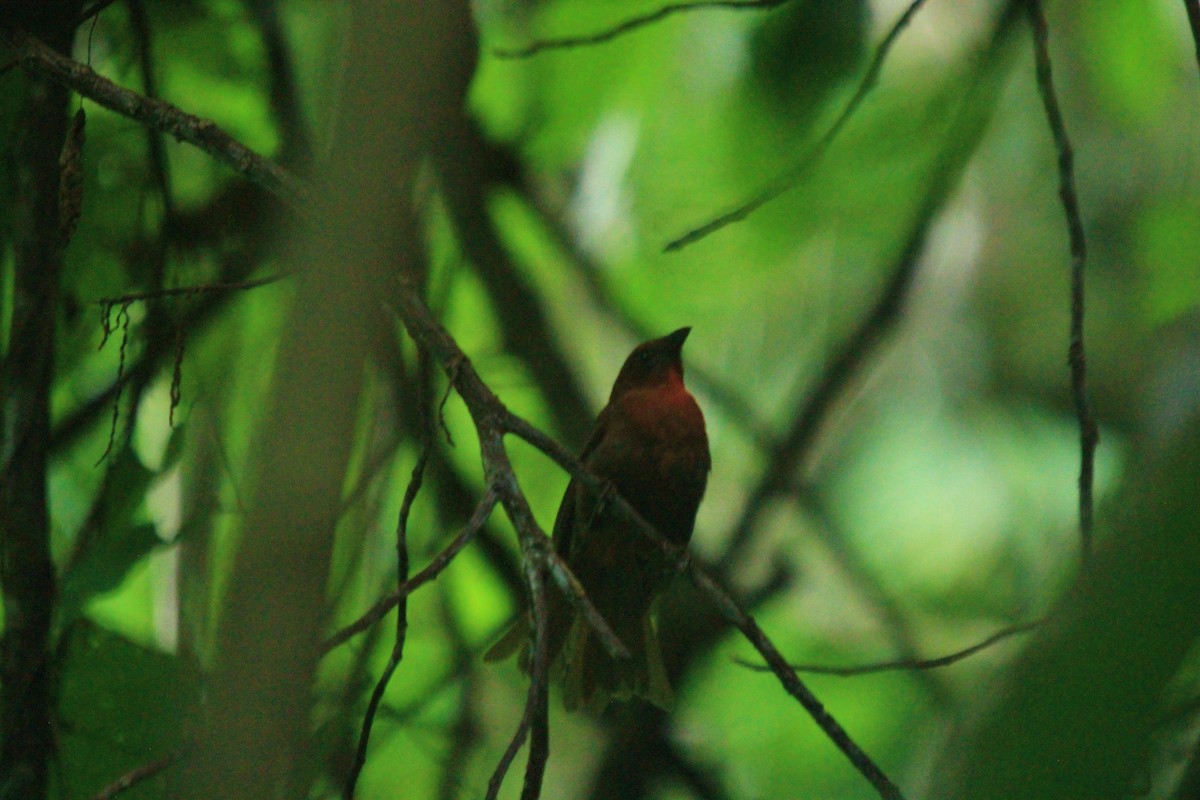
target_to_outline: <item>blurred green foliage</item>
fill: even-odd
[[[608,43],[506,61],[491,48],[599,30],[658,7],[657,2],[484,0],[476,4],[482,51],[470,108],[481,129],[514,157],[521,175],[489,196],[489,216],[546,310],[557,342],[599,409],[622,358],[639,337],[690,324],[689,379],[706,412],[715,466],[693,545],[702,556],[717,556],[768,460],[752,430],[782,431],[837,347],[868,312],[907,237],[992,22],[992,3],[929,3],[901,36],[875,88],[833,146],[798,185],[748,218],[674,255],[661,252],[667,241],[750,198],[801,159],[836,116],[903,3],[793,1],[773,10],[712,9],[675,15]],[[732,578],[743,589],[781,563],[794,579],[759,609],[759,621],[790,660],[845,664],[951,651],[1053,608],[1076,574],[1077,429],[1067,390],[1068,255],[1053,152],[1035,87],[1027,30],[1018,24],[978,114],[982,135],[948,143],[963,152],[900,321],[828,416],[794,493],[774,500]],[[224,590],[256,476],[252,434],[261,421],[280,320],[291,293],[286,281],[225,297],[181,335],[180,400],[172,413],[170,356],[122,393],[109,455],[111,402],[52,454],[53,548],[60,567],[60,796],[85,798],[130,769],[187,748],[183,724],[208,668]],[[1118,507],[1196,486],[1138,481],[1130,451],[1153,455],[1200,406],[1200,161],[1196,63],[1180,3],[1050,4],[1051,53],[1078,164],[1079,191],[1090,241],[1087,335],[1092,394],[1103,433],[1097,482],[1102,540]],[[275,273],[275,208],[202,152],[166,140],[169,205],[156,187],[143,128],[83,100],[88,115],[84,215],[67,253],[52,413],[61,427],[110,386],[147,351],[147,337],[182,328],[207,293],[130,304],[128,345],[119,327],[103,346],[97,302],[126,293],[229,283]],[[508,521],[496,515],[497,556],[474,546],[410,602],[406,656],[385,698],[358,797],[478,797],[520,716],[526,683],[511,665],[483,665],[476,657],[519,605],[496,561],[515,552]],[[684,675],[668,738],[732,798],[875,796],[772,678],[731,664],[752,650],[731,634]],[[285,140],[262,26],[235,0],[147,0],[156,75],[163,98],[212,121],[269,157]],[[958,720],[972,717],[1024,643],[1013,640],[938,672],[812,680],[826,706],[898,783],[920,797],[940,779],[931,769]],[[406,421],[416,394],[382,362],[368,380],[329,589],[329,632],[354,619],[395,584],[394,522],[420,446]],[[490,298],[441,208],[429,178],[429,303],[507,406],[549,429],[548,402],[536,368],[508,349]],[[338,796],[368,694],[391,649],[393,616],[325,658],[315,692],[312,796]],[[323,143],[337,107],[345,8],[315,0],[277,3],[301,100],[297,118]],[[464,406],[451,394],[438,418],[440,476],[419,497],[411,519],[413,567],[419,570],[454,534],[464,515],[451,483],[470,494],[482,486],[477,443]],[[547,797],[585,796],[620,712],[605,720],[565,716],[555,703]],[[124,87],[145,86],[123,2],[80,30],[75,56]],[[542,454],[514,442],[511,455],[540,522],[548,529],[567,479]],[[6,353],[13,268],[11,195],[0,199],[0,316]],[[1145,797],[1170,797],[1184,755],[1160,761]],[[410,371],[415,357],[399,326],[379,334]],[[656,782],[653,797],[704,797],[676,776]],[[4,126],[19,124],[9,112],[20,74],[0,77]],[[163,797],[168,780],[159,776],[126,796]],[[468,750],[452,775],[444,763],[462,742]],[[740,399],[755,419],[719,399],[723,390]],[[517,797],[519,776],[511,775],[502,797]],[[471,735],[454,733],[466,707]],[[1195,677],[1176,692],[1195,698]]]

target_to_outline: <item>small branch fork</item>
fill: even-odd
[[[1075,184],[1072,149],[1054,87],[1048,45],[1048,26],[1040,0],[1025,0],[1025,11],[1032,29],[1037,83],[1058,157],[1059,193],[1066,218],[1070,245],[1071,263],[1069,358],[1072,397],[1080,433],[1079,514],[1082,557],[1085,565],[1090,558],[1093,547],[1093,493],[1095,452],[1099,440],[1098,427],[1091,410],[1086,387],[1086,357],[1084,340],[1086,241]]]

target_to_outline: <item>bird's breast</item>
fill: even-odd
[[[681,387],[678,391],[631,391],[609,409],[605,435],[588,460],[590,467],[599,475],[612,481],[623,496],[645,517],[670,538],[681,543],[689,539],[696,511],[705,489],[711,464],[703,415],[692,396]]]

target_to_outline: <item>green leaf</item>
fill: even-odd
[[[118,587],[135,564],[163,543],[152,525],[139,518],[147,489],[155,475],[144,467],[130,448],[123,448],[110,466],[96,504],[96,509],[80,534],[84,539],[78,547],[77,556],[68,566],[61,580],[59,616],[64,626],[69,625],[80,613],[89,600]]]
[[[170,654],[140,645],[85,620],[71,626],[62,654],[59,705],[59,718],[62,776],[65,783],[60,796],[89,797],[127,772],[183,751],[181,721],[197,695],[197,677]],[[165,779],[161,773],[120,794],[123,800],[164,797]]]

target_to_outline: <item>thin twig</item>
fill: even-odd
[[[883,584],[878,573],[867,565],[860,549],[850,542],[846,532],[816,493],[811,490],[797,492],[797,498],[814,521],[815,535],[829,550],[833,558],[862,596],[873,608],[897,658],[911,660],[919,660],[917,643],[908,617],[902,604]],[[947,684],[934,672],[917,672],[916,681],[928,692],[934,707],[945,709],[953,707],[953,696]]]
[[[731,597],[690,557],[684,566],[692,581],[707,597],[724,619],[739,629],[743,635],[762,656],[785,690],[797,700],[827,736],[885,800],[903,800],[904,795],[873,760],[853,739],[788,665],[774,645],[751,616],[741,609]]]
[[[729,225],[740,221],[797,185],[800,181],[820,159],[876,84],[887,56],[901,34],[926,0],[912,0],[877,47],[873,57],[855,91],[831,126],[796,164],[773,181],[756,195],[739,206],[681,235],[664,246],[664,252],[675,252]]]
[[[188,296],[218,292],[246,291],[268,285],[292,276],[289,271],[257,279],[237,282],[167,288],[143,292],[136,292],[109,298],[102,298],[93,302],[108,309],[118,305],[124,306],[135,302],[172,297]]]
[[[518,195],[543,226],[546,233],[564,253],[579,276],[593,304],[611,320],[625,330],[634,341],[644,341],[660,335],[632,315],[608,285],[603,269],[580,247],[560,217],[542,199],[528,181],[515,179],[506,185]],[[688,365],[688,385],[703,394],[707,404],[715,406],[730,422],[739,426],[760,450],[769,451],[775,446],[775,436],[759,408],[714,373],[693,363]]]
[[[326,654],[354,636],[367,630],[398,605],[401,599],[437,577],[469,543],[490,516],[498,501],[498,494],[493,490],[488,490],[483,495],[470,519],[455,538],[422,570],[406,581],[390,594],[380,600],[369,610],[352,623],[340,629],[322,644],[321,653]]]
[[[1054,87],[1048,45],[1048,27],[1040,0],[1025,0],[1025,9],[1032,29],[1037,83],[1058,157],[1059,193],[1066,218],[1070,245],[1070,295],[1071,315],[1069,341],[1069,360],[1072,396],[1080,433],[1079,514],[1082,557],[1085,563],[1089,560],[1093,547],[1093,494],[1095,453],[1099,438],[1098,427],[1091,410],[1086,387],[1086,359],[1084,335],[1085,300],[1086,240],[1075,184],[1072,149]]]
[[[182,751],[175,751],[163,757],[142,765],[124,774],[91,796],[90,800],[112,800],[123,792],[160,773],[178,761],[182,756]]]
[[[811,664],[794,664],[788,665],[795,671],[804,673],[848,677],[891,671],[916,671],[934,669],[948,666],[986,649],[1015,635],[1031,631],[1040,626],[1041,620],[1011,626],[998,631],[980,642],[958,651],[945,655],[928,659],[899,659],[877,663],[845,667]],[[769,666],[751,662],[738,656],[734,662],[750,670],[761,672],[772,671]]]
[[[524,564],[531,597],[533,625],[533,642],[529,686],[522,718],[509,744],[497,764],[489,781],[486,800],[494,800],[497,796],[512,762],[527,738],[533,732],[521,800],[535,800],[539,796],[549,751],[548,734],[548,687],[547,612],[545,597],[544,566],[535,548],[533,537],[523,536],[522,549],[526,556]]]
[[[76,20],[75,27],[81,25],[97,15],[106,8],[118,0],[96,0],[85,10],[80,15]]]
[[[417,393],[421,404],[422,449],[413,468],[400,508],[396,529],[397,575],[397,594],[401,591],[409,580],[410,562],[408,543],[408,524],[412,507],[422,487],[434,440],[430,411],[426,403],[429,383],[428,357],[422,350],[418,357],[419,381],[423,389]],[[359,740],[343,793],[344,800],[353,800],[355,787],[365,763],[370,736],[376,715],[391,679],[402,660],[408,627],[407,608],[407,594],[400,594],[394,643],[388,662],[373,690],[361,726]]]
[[[308,184],[241,143],[210,120],[190,114],[173,105],[126,89],[98,74],[88,66],[63,56],[22,30],[0,27],[0,38],[27,69],[47,77],[121,115],[194,145],[283,200],[300,213],[316,214],[315,196]]]
[[[521,800],[539,800],[549,753],[548,695],[549,691],[548,614],[544,581],[544,566],[530,548],[526,553],[526,571],[529,582],[534,624],[534,637],[530,671],[530,688],[528,696],[528,717],[530,721],[530,745]],[[531,548],[535,540],[530,536],[526,536],[527,545]]]
[[[545,51],[571,49],[605,43],[674,15],[692,11],[722,9],[727,10],[770,10],[783,4],[789,0],[700,0],[696,2],[672,3],[650,12],[625,20],[610,28],[591,34],[536,40],[522,47],[510,48],[494,48],[491,53],[497,58],[510,60],[526,58]]]
[[[527,702],[522,718],[513,736],[501,757],[489,780],[485,800],[496,800],[507,772],[520,749],[528,736],[530,721],[529,703]],[[532,691],[532,685],[528,691]]]
[[[345,800],[352,800],[358,779],[366,759],[366,753],[374,720],[390,679],[399,665],[401,658],[397,648],[393,648],[386,665],[372,691],[362,723],[353,762],[342,795]]]
[[[480,727],[478,719],[478,678],[476,670],[476,654],[465,637],[459,616],[451,601],[450,593],[443,583],[438,594],[440,617],[452,649],[454,663],[450,673],[460,676],[458,682],[458,701],[454,721],[449,730],[450,739],[449,750],[443,762],[438,795],[439,800],[454,800],[462,795],[462,776],[466,772],[471,753],[480,736]]]

